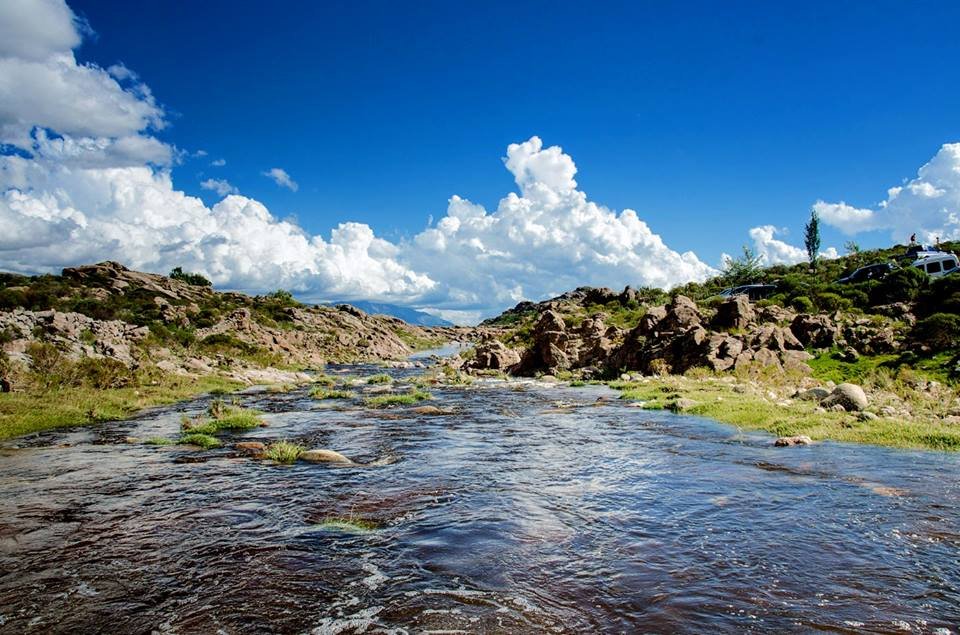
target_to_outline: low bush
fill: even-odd
[[[184,272],[181,267],[178,266],[171,271],[168,278],[180,280],[194,286],[203,286],[208,287],[212,286],[212,282],[199,273]]]
[[[815,313],[816,308],[812,300],[805,296],[796,296],[791,302],[791,306],[800,313]]]
[[[914,340],[928,345],[935,350],[946,350],[960,348],[960,315],[945,313],[936,313],[917,322],[912,331],[911,335]]]

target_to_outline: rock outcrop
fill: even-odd
[[[533,341],[514,370],[518,374],[528,375],[580,369],[604,369],[607,373],[628,370],[649,374],[682,373],[692,368],[701,367],[716,371],[740,370],[770,367],[777,371],[787,370],[807,374],[811,372],[806,362],[812,357],[804,350],[805,342],[830,343],[838,336],[839,330],[829,319],[807,319],[814,316],[797,316],[787,309],[768,307],[757,310],[745,296],[736,296],[722,303],[716,313],[708,319],[697,304],[683,295],[677,295],[668,304],[649,308],[629,332],[604,325],[604,313],[585,318],[578,327],[569,327],[557,307],[542,307],[532,332]]]

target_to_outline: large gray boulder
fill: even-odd
[[[828,397],[821,401],[821,405],[828,408],[838,405],[843,407],[846,411],[863,411],[868,405],[868,400],[865,393],[861,387],[855,384],[849,383],[844,383],[837,386]]]

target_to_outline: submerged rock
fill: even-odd
[[[327,449],[314,449],[303,452],[299,455],[299,459],[303,461],[317,463],[355,464],[352,460],[341,454],[335,451]]]
[[[261,442],[239,442],[234,445],[235,449],[246,454],[251,455],[256,457],[261,456],[266,452],[266,445]]]
[[[800,445],[809,445],[813,443],[812,439],[806,435],[796,435],[794,436],[786,436],[777,438],[773,444],[777,447],[786,447]]]

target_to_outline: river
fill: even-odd
[[[332,448],[371,466],[341,467],[323,464],[274,465],[240,456],[228,446],[208,452],[128,442],[127,437],[177,436],[180,416],[204,411],[208,398],[149,411],[126,421],[46,433],[5,443],[0,452],[0,633],[223,633],[762,632],[955,632],[960,619],[960,455],[830,443],[774,449],[771,438],[700,418],[632,409],[607,388],[488,380],[464,387],[434,387],[435,404],[455,410],[448,416],[417,415],[404,408],[383,411],[309,399],[306,390],[241,395],[242,404],[266,411],[269,427],[223,437],[230,440],[299,440],[311,447]],[[373,524],[372,531],[324,524],[335,517]],[[332,372],[373,374],[373,367],[340,367]],[[398,378],[414,371],[390,370]]]

